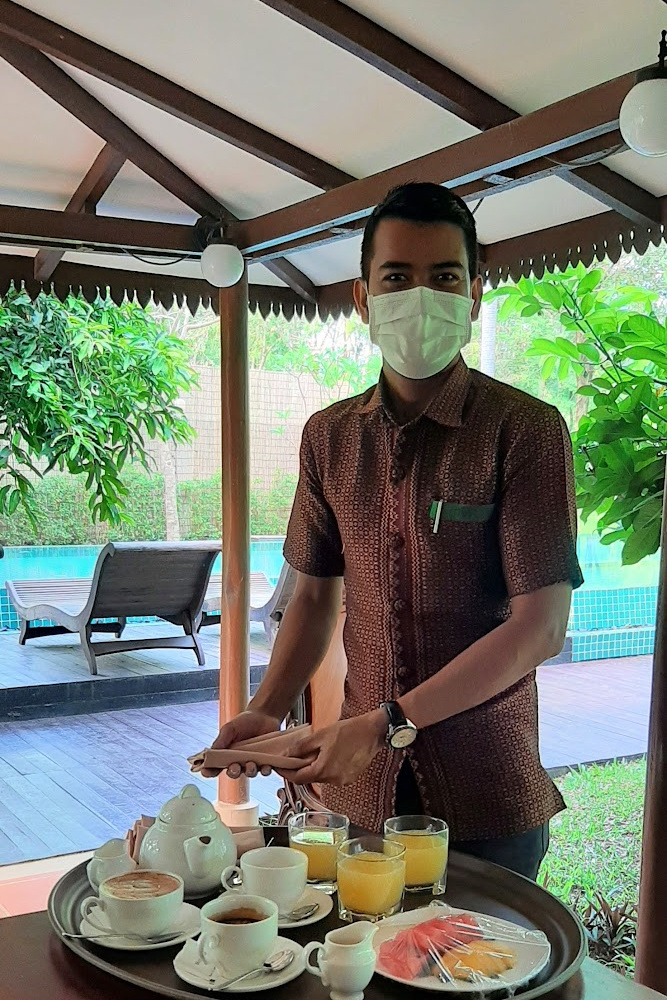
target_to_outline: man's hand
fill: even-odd
[[[353,783],[369,766],[384,744],[388,726],[387,714],[384,709],[377,709],[364,715],[340,721],[307,737],[294,736],[294,741],[285,747],[285,754],[306,759],[314,757],[311,763],[296,771],[278,771],[281,776],[291,782],[300,784],[321,783],[343,786]]]
[[[217,737],[212,745],[212,749],[227,749],[239,742],[269,733],[280,729],[280,720],[267,714],[254,710],[246,710],[228,722],[221,728]],[[228,777],[237,778],[244,773],[249,777],[255,777],[259,771],[254,763],[249,763],[244,766],[239,764],[231,765],[227,770]],[[215,777],[220,771],[211,768],[202,770],[202,777]],[[262,768],[261,773],[267,775],[271,773],[271,768]]]

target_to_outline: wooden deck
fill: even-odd
[[[0,689],[47,684],[57,684],[89,680],[91,676],[77,636],[72,635],[50,636],[30,640],[25,646],[18,646],[18,631],[0,632]],[[165,649],[113,654],[98,658],[98,680],[123,678],[181,672],[196,672],[201,670],[192,650]],[[267,664],[269,648],[263,627],[252,622],[250,626],[250,667]],[[208,626],[200,632],[206,658],[206,668],[218,669],[220,664],[219,648],[220,634],[219,626]],[[127,638],[144,638],[153,634],[164,635],[184,634],[180,629],[165,622],[160,624],[129,625],[123,635]]]
[[[217,706],[214,701],[67,717],[0,723],[0,864],[93,848],[111,836],[122,834],[140,813],[152,814],[187,781],[194,780],[210,798],[216,794],[216,784],[189,775],[185,756],[208,744],[217,730]],[[541,667],[539,680],[541,699],[541,745],[544,764],[551,770],[590,761],[640,754],[646,752],[651,670],[649,657]],[[275,812],[278,780],[273,776],[253,780],[252,793],[265,813]]]

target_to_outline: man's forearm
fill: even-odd
[[[565,632],[572,589],[565,583],[536,593],[530,615],[513,614],[510,619],[476,642],[427,680],[399,699],[403,712],[420,730],[484,703],[515,684],[545,660],[559,652]]]
[[[320,600],[297,592],[285,612],[278,632],[265,678],[248,707],[275,717],[281,720],[287,715],[326,655],[341,608],[340,588],[336,588],[337,600]]]

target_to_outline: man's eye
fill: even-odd
[[[383,281],[391,283],[396,283],[401,282],[406,280],[406,276],[399,272],[396,272],[385,275]]]
[[[455,283],[460,281],[460,275],[450,272],[444,272],[438,275],[438,281],[445,283]]]

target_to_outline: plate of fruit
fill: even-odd
[[[534,977],[547,965],[552,948],[544,932],[525,928],[505,920],[472,911],[459,910],[435,901],[430,906],[389,917],[381,923],[374,940],[377,957],[376,971],[380,975],[406,985],[433,991],[485,993],[496,990],[514,991]]]

